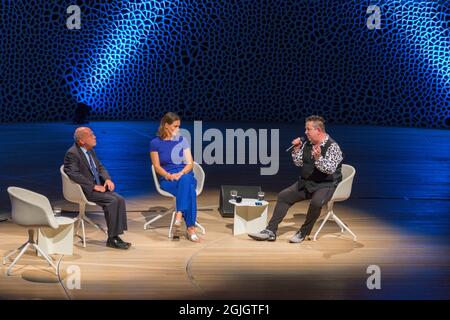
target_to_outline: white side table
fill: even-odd
[[[267,225],[268,202],[263,200],[259,201],[255,199],[247,198],[243,198],[241,203],[236,203],[236,200],[229,200],[230,203],[234,205],[234,220],[233,235],[238,235],[242,234],[255,233],[260,231],[264,229]],[[256,205],[256,201],[261,202],[261,205]]]
[[[38,242],[39,246],[45,253],[50,254],[54,254],[73,255],[73,244],[74,222],[76,220],[66,217],[55,217],[60,227],[56,229],[49,228],[47,227],[43,228],[39,228],[38,235]]]

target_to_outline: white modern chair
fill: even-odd
[[[89,218],[86,215],[86,205],[96,206],[96,204],[87,200],[84,194],[80,185],[71,180],[68,176],[64,171],[64,167],[63,164],[60,168],[61,178],[62,176],[62,182],[63,194],[65,199],[70,202],[79,204],[79,214],[76,219],[77,223],[75,231],[75,235],[81,238],[83,243],[83,247],[86,247],[85,225],[84,223],[85,221],[93,226],[98,229],[102,230],[106,234],[108,233],[102,227],[95,223]],[[80,237],[78,234],[78,230],[81,224],[82,236]]]
[[[152,164],[151,170],[152,168],[152,175],[154,180],[155,186],[159,194],[163,196],[168,197],[173,199],[173,206],[164,213],[163,214],[159,214],[155,217],[149,221],[144,224],[144,231],[147,227],[147,226],[163,217],[172,212],[172,216],[169,231],[168,237],[172,238],[173,234],[172,233],[173,225],[176,213],[176,198],[171,194],[161,189],[157,173],[153,165]],[[198,163],[194,162],[193,165],[193,172],[195,177],[197,181],[196,193],[197,197],[202,193],[205,180],[205,174],[202,168]],[[201,229],[203,234],[207,233],[206,232],[205,228],[200,224],[196,221],[196,225]]]
[[[19,251],[19,253],[7,269],[7,275],[10,275],[11,270],[25,252],[30,246],[34,247],[37,251],[55,270],[57,275],[58,272],[57,268],[52,259],[35,241],[35,231],[40,228],[50,228],[55,229],[59,228],[58,218],[63,222],[67,222],[67,217],[55,217],[49,201],[45,196],[28,190],[16,187],[10,187],[7,189],[11,201],[12,211],[12,219],[14,223],[28,229],[29,238],[27,242],[3,258],[4,266],[9,258],[10,257]]]
[[[358,240],[357,239],[356,235],[352,232],[348,226],[340,220],[334,212],[333,209],[334,202],[345,201],[350,197],[354,177],[356,172],[355,168],[349,165],[343,164],[342,167],[342,181],[338,185],[335,190],[333,196],[327,204],[327,213],[316,233],[314,235],[313,239],[315,242],[319,233],[325,224],[329,219],[333,219],[336,223],[341,229],[341,234],[345,230],[349,232],[353,237],[354,241]]]

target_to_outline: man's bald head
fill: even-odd
[[[89,150],[96,146],[96,138],[93,132],[90,128],[86,127],[78,127],[75,131],[74,135],[74,139],[77,144],[81,147],[83,147]]]

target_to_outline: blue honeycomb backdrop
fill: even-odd
[[[93,107],[93,119],[129,120],[138,119],[159,119],[165,111],[175,111],[186,119],[218,120],[299,121],[309,114],[322,114],[332,123],[450,128],[450,1],[388,0],[335,0],[196,0],[150,1],[2,0],[0,14],[0,122],[70,120],[79,101]],[[75,3],[81,7],[81,30],[70,30],[66,27],[67,7]],[[368,5],[378,5],[381,9],[381,30],[371,30],[366,26]]]

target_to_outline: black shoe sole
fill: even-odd
[[[108,247],[116,249],[125,250],[129,249],[129,246],[123,247],[110,244],[107,243],[107,247]]]
[[[260,238],[250,235],[248,235],[249,237],[257,241],[275,241],[275,239],[269,239],[271,238],[264,239]]]
[[[122,244],[125,244],[128,248],[132,246],[132,243],[127,242],[123,241],[122,240]]]

